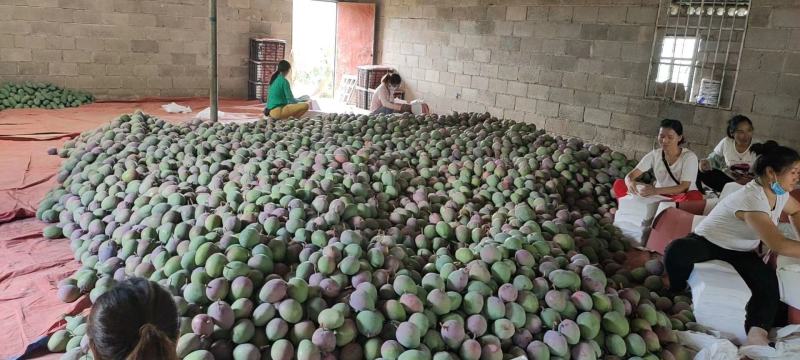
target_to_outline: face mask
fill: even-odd
[[[774,180],[770,185],[771,190],[777,195],[780,196],[786,194],[786,190],[782,188],[782,187],[778,182],[777,180]]]

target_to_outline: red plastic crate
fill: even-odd
[[[363,65],[357,67],[358,73],[357,86],[364,88],[373,89],[377,88],[379,86],[384,75],[394,70],[392,67],[380,65]]]
[[[276,70],[277,70],[278,62],[256,61],[251,60],[249,63],[249,81],[254,82],[260,82],[269,83],[271,77]]]
[[[248,100],[258,100],[262,102],[266,102],[267,101],[269,86],[269,82],[256,82],[248,81]]]
[[[278,62],[285,58],[286,41],[277,39],[257,38],[250,38],[250,60],[257,61],[263,61]]]

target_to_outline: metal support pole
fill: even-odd
[[[210,63],[211,69],[210,94],[210,118],[212,122],[218,122],[218,85],[217,62],[217,0],[209,0],[210,10],[209,8],[210,14],[209,18],[210,22],[210,53],[211,59]]]

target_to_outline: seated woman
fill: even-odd
[[[157,284],[142,278],[132,278],[118,284],[106,293],[100,296],[93,305],[88,320],[87,336],[89,337],[89,346],[94,359],[101,360],[119,359],[134,360],[145,360],[158,359],[177,360],[176,343],[179,332],[179,320],[176,306],[170,293]]]
[[[272,75],[268,95],[268,99],[264,113],[273,119],[280,120],[292,117],[298,118],[307,112],[310,106],[310,102],[302,102],[294,97],[289,84],[286,78],[291,69],[289,61],[281,60],[278,64],[276,72]]]
[[[685,290],[688,279],[696,263],[714,260],[722,260],[733,266],[751,290],[752,295],[746,309],[747,315],[745,327],[748,332],[748,344],[764,346],[767,342],[767,331],[772,327],[779,304],[779,286],[775,270],[765,263],[757,252],[763,243],[772,251],[780,255],[800,258],[800,242],[786,238],[777,226],[781,212],[788,214],[794,229],[800,233],[800,203],[788,194],[800,180],[800,156],[796,150],[777,145],[774,141],[763,144],[755,144],[750,148],[758,155],[753,167],[755,179],[720,201],[705,219],[700,222],[694,232],[683,238],[673,241],[665,250],[665,267],[669,277],[671,291],[678,292]]]
[[[401,77],[396,73],[390,72],[383,76],[381,80],[381,84],[376,88],[371,101],[370,110],[372,114],[389,114],[399,112],[411,112],[411,106],[406,104],[397,104],[393,102],[393,95],[401,83]]]
[[[728,120],[727,136],[720,141],[706,159],[701,160],[699,164],[700,172],[697,180],[699,189],[704,184],[719,194],[727,183],[735,181],[743,185],[752,179],[751,169],[756,157],[751,150],[753,127],[751,120],[744,115],[737,115]]]
[[[671,198],[676,202],[688,200],[703,200],[703,195],[696,188],[695,184],[698,167],[697,156],[690,150],[680,146],[684,141],[682,124],[677,120],[665,119],[661,121],[658,137],[660,148],[654,150],[644,156],[633,170],[626,175],[624,180],[618,178],[613,185],[613,190],[616,198],[620,198],[630,193],[645,197],[655,195],[661,195]],[[642,174],[652,168],[655,176],[655,184],[641,184],[636,181]]]

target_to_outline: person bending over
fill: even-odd
[[[779,255],[800,258],[800,242],[786,238],[777,226],[781,212],[788,214],[795,231],[800,233],[800,203],[789,195],[789,191],[795,187],[800,177],[800,156],[796,150],[778,145],[774,141],[761,144],[753,144],[751,148],[758,155],[753,166],[755,178],[744,186],[722,199],[688,236],[675,240],[666,248],[664,261],[670,284],[670,290],[674,292],[684,291],[695,264],[712,260],[722,260],[733,266],[751,290],[752,295],[747,305],[745,328],[748,332],[748,343],[754,345],[764,345],[768,344],[767,332],[773,325],[779,305],[779,287],[776,272],[762,260],[762,244]]]
[[[406,104],[398,104],[393,102],[393,94],[399,87],[402,81],[400,75],[396,73],[390,72],[383,76],[381,80],[381,84],[376,88],[371,101],[370,108],[371,114],[390,114],[400,112],[411,112],[411,106]]]
[[[310,102],[302,102],[294,97],[289,83],[286,78],[291,70],[291,66],[289,62],[285,60],[281,60],[278,64],[276,72],[271,76],[265,114],[273,119],[280,120],[292,117],[298,118],[307,112],[310,106]]]
[[[624,179],[617,179],[613,185],[613,190],[616,197],[618,199],[630,193],[639,195],[644,197],[656,195],[661,195],[671,198],[675,201],[696,200],[703,200],[703,195],[696,188],[696,179],[698,168],[697,156],[690,150],[681,146],[685,142],[682,125],[679,120],[663,119],[660,124],[658,139],[660,146],[644,156],[633,170],[626,175]],[[655,176],[655,184],[641,184],[636,181],[642,174],[652,168]]]
[[[95,360],[151,360],[156,359],[177,360],[176,343],[179,332],[179,320],[176,306],[170,293],[157,284],[142,278],[132,278],[118,284],[106,293],[100,296],[93,305],[88,320],[87,336],[89,337],[89,346]]]

